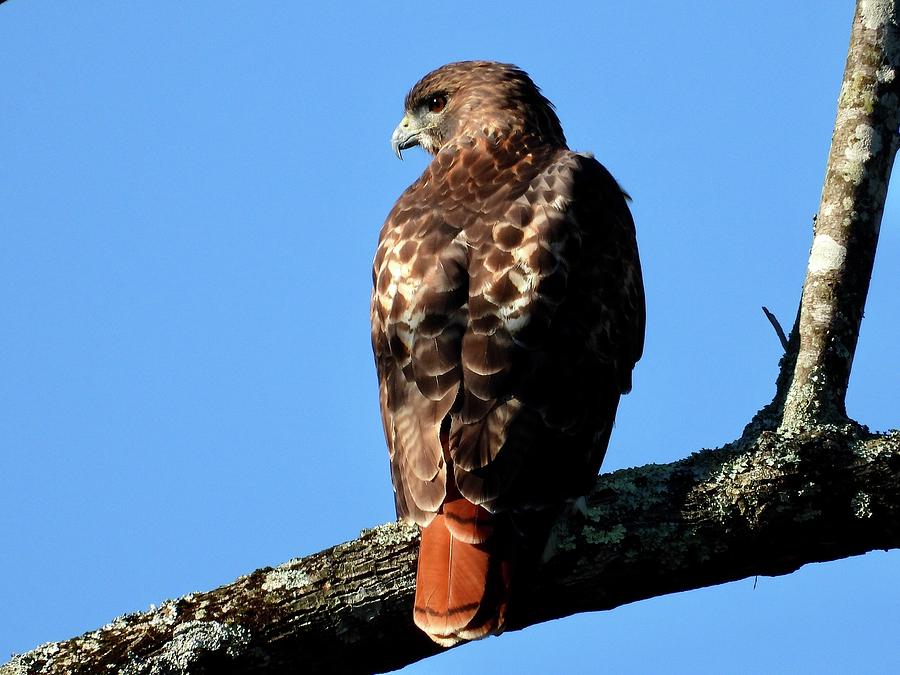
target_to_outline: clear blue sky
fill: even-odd
[[[573,148],[594,151],[633,196],[648,295],[648,342],[613,437],[605,469],[673,460],[732,439],[773,393],[780,344],[759,308],[765,303],[789,326],[796,310],[820,191],[852,15],[852,2],[725,2],[443,3],[155,2],[12,0],[0,6],[0,169],[0,660],[46,641],[64,639],[171,597],[215,587],[253,569],[317,551],[394,517],[388,466],[378,414],[368,328],[370,265],[379,228],[393,201],[427,163],[417,149],[398,162],[388,146],[406,91],[425,72],[448,61],[481,57],[514,62],[527,69],[555,104]],[[900,554],[892,552],[806,568],[788,577],[752,579],[560,621],[461,648],[408,669],[409,673],[583,671],[597,667],[610,672],[889,672],[900,660]],[[877,430],[898,424],[900,199],[890,198],[848,402],[850,413]]]

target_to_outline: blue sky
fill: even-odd
[[[114,617],[189,592],[210,589],[256,568],[317,551],[394,517],[368,334],[369,269],[380,225],[394,200],[427,163],[416,149],[397,162],[388,145],[408,88],[424,73],[448,61],[480,57],[515,62],[527,70],[556,105],[572,148],[594,151],[632,195],[648,295],[648,336],[632,394],[623,403],[604,469],[670,461],[732,439],[773,393],[780,344],[759,308],[766,304],[789,327],[796,311],[824,170],[852,15],[852,3],[715,2],[437,3],[58,2],[13,0],[0,6],[4,66],[0,92],[0,608],[0,658],[98,627]],[[900,656],[896,551],[806,568],[787,577],[752,579],[571,618],[466,646],[409,668],[409,673],[490,672],[498,667],[524,674],[602,668],[611,672],[887,672]],[[892,190],[848,399],[850,414],[877,430],[898,424],[900,201]]]

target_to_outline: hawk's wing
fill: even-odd
[[[427,525],[446,495],[448,462],[464,497],[491,510],[542,504],[583,493],[600,466],[620,393],[630,389],[631,370],[642,350],[644,314],[643,293],[633,225],[622,191],[606,170],[594,159],[563,150],[538,148],[524,156],[511,140],[509,154],[496,153],[487,161],[484,153],[440,153],[422,177],[401,197],[385,224],[376,258],[373,303],[373,341],[381,386],[381,401],[399,515]]]
[[[644,323],[643,289],[632,220],[622,190],[597,160],[565,151],[557,153],[492,229],[494,235],[473,250],[470,263],[469,328],[462,340],[463,385],[460,412],[452,421],[450,451],[461,492],[468,498],[493,510],[550,504],[586,493],[602,462],[620,395],[631,388],[631,371],[642,350]],[[520,241],[507,252],[500,238]]]
[[[457,398],[460,379],[459,345],[465,324],[465,308],[468,283],[466,245],[461,239],[462,224],[450,225],[462,217],[472,221],[476,215],[458,206],[462,197],[438,199],[448,194],[448,154],[435,160],[395,204],[382,229],[373,269],[374,286],[371,309],[373,346],[380,389],[380,404],[388,449],[398,515],[424,525],[430,522],[446,496],[446,470],[440,433],[443,422]]]

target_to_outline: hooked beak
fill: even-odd
[[[419,144],[419,135],[421,131],[410,119],[408,115],[405,115],[393,132],[391,138],[391,146],[398,158],[402,160],[402,155],[401,151],[415,146]]]

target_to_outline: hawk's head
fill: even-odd
[[[447,144],[459,140],[483,136],[494,142],[513,132],[525,132],[540,142],[564,146],[565,140],[561,126],[552,106],[525,72],[513,65],[487,61],[465,61],[445,65],[426,75],[410,91],[405,100],[405,115],[393,133],[391,143],[399,158],[403,149],[418,145],[435,155]]]

